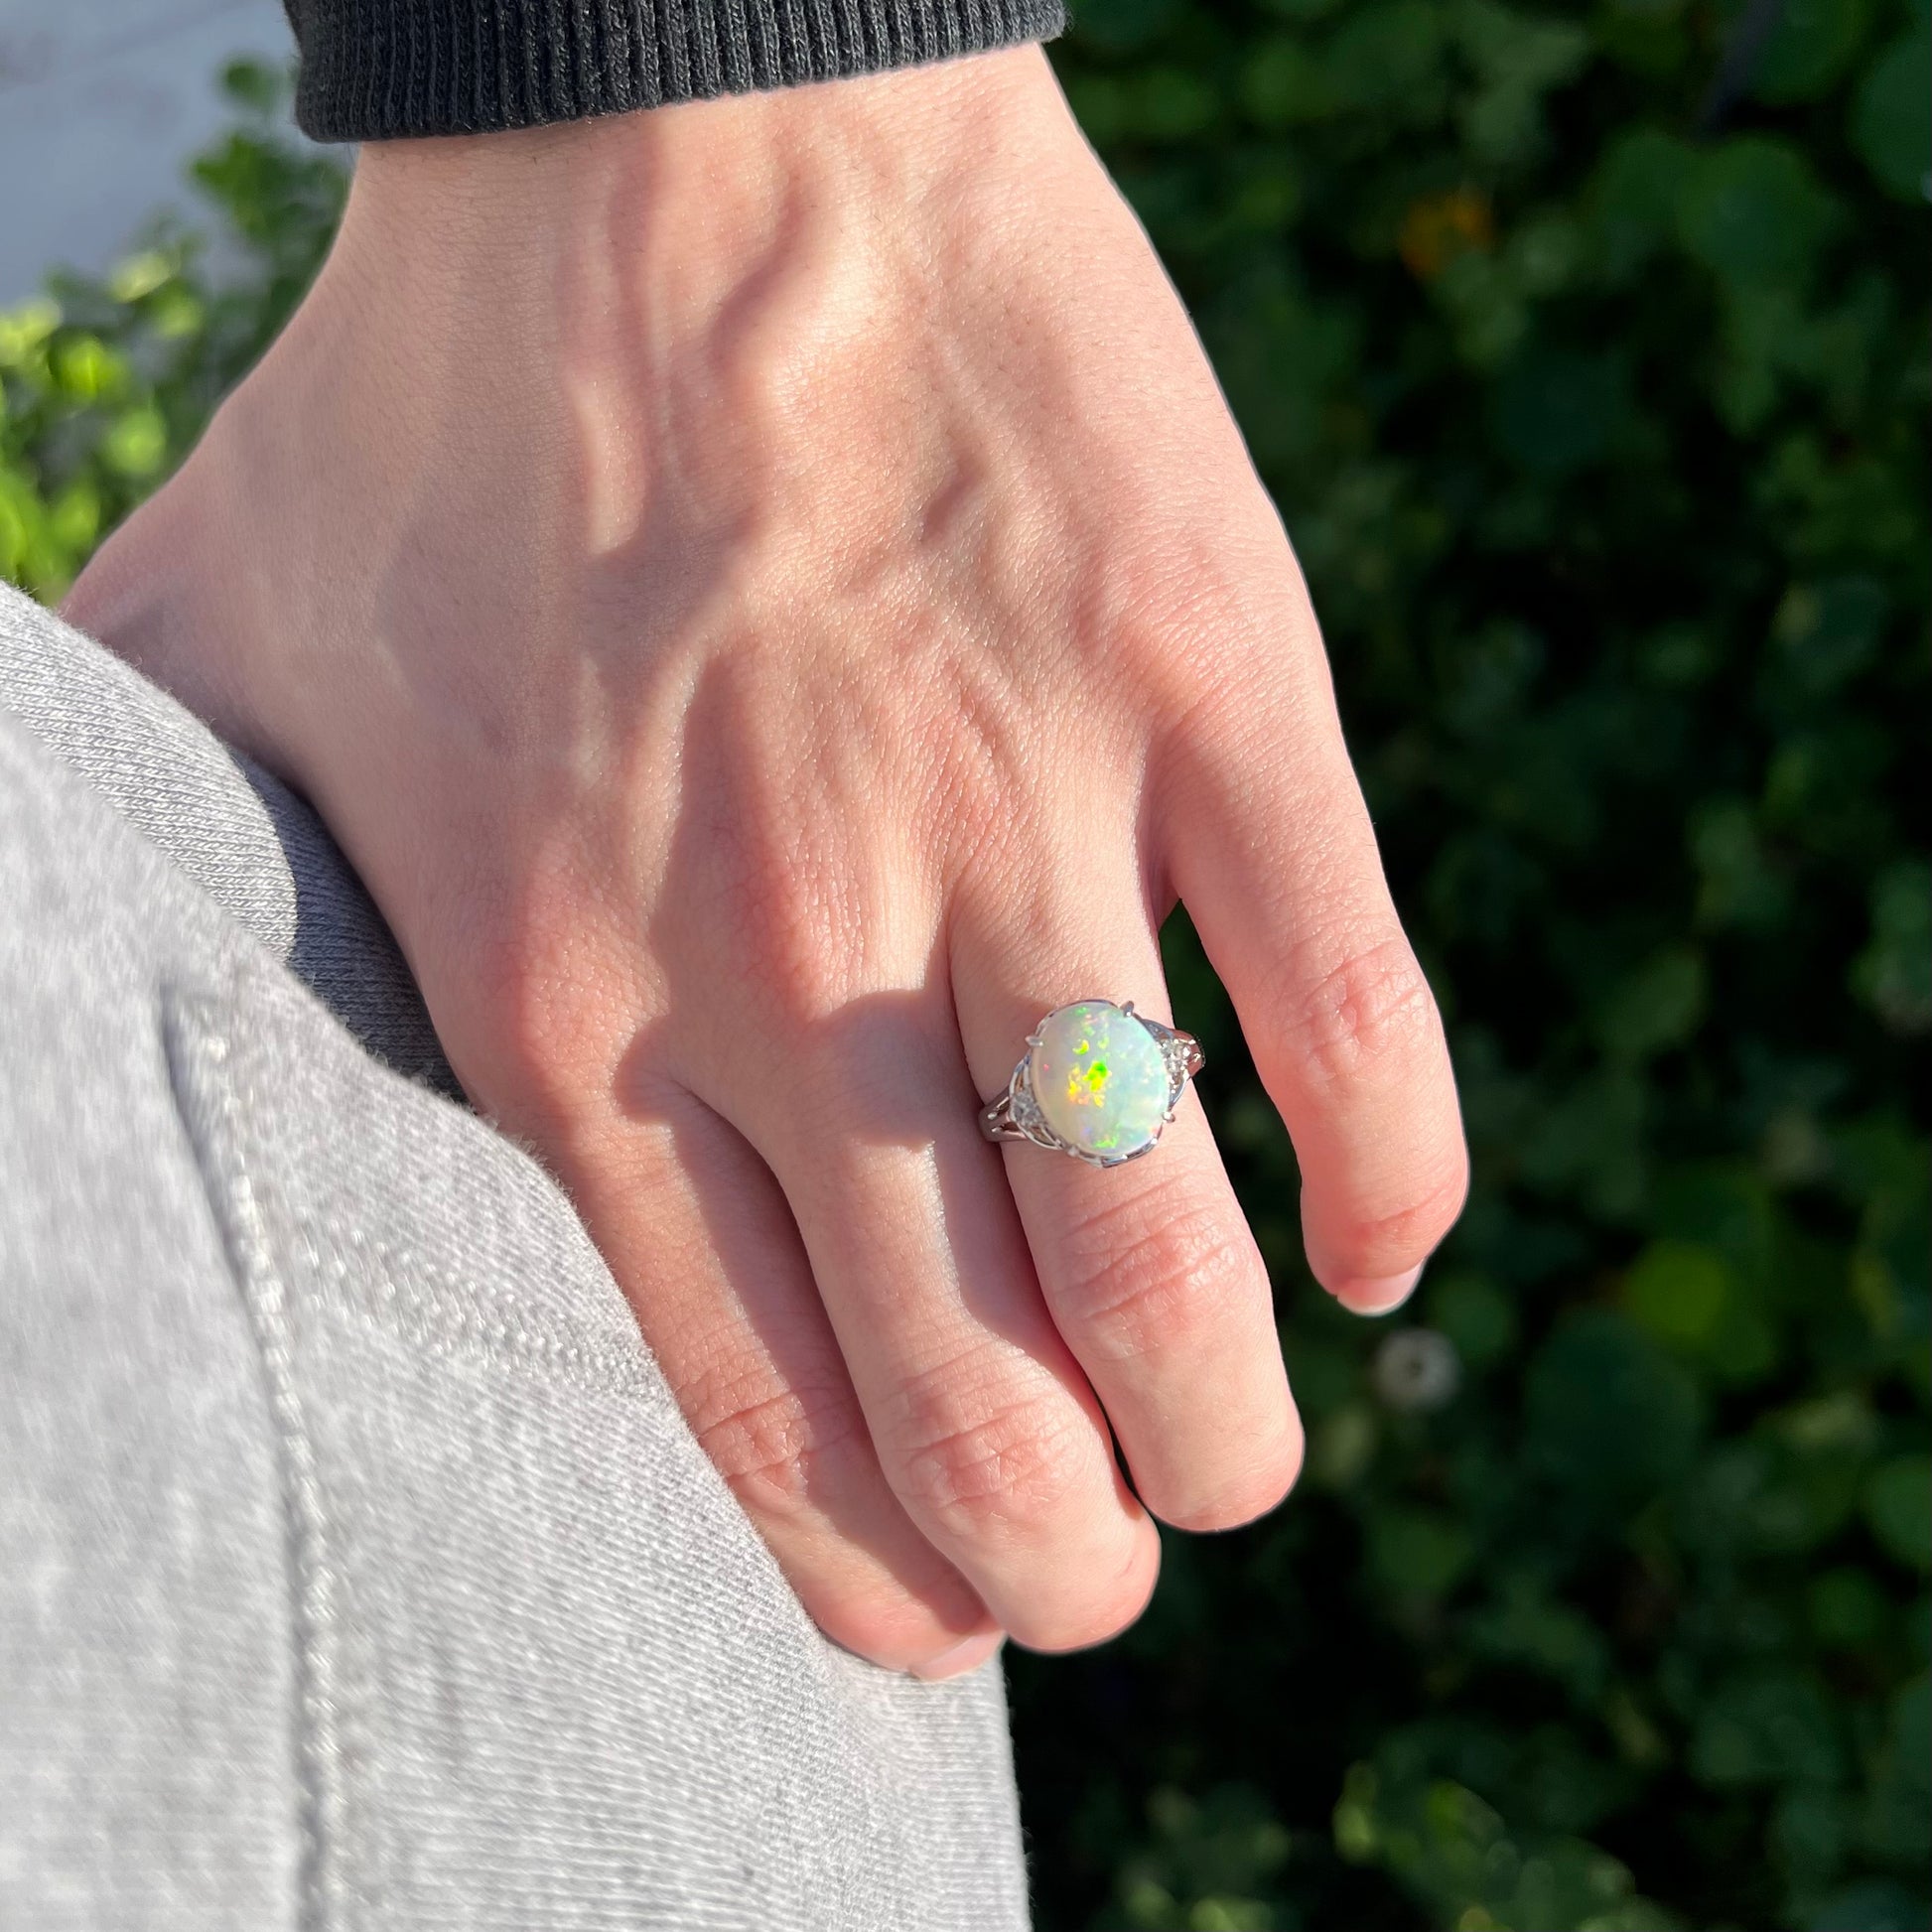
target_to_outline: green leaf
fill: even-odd
[[[1652,1334],[1674,1346],[1696,1351],[1710,1345],[1720,1332],[1733,1293],[1732,1273],[1724,1256],[1709,1248],[1669,1240],[1653,1242],[1634,1263],[1624,1279],[1623,1302],[1631,1316]]]
[[[65,394],[74,402],[87,403],[111,399],[125,392],[130,374],[124,357],[91,333],[70,336],[56,343],[53,359],[56,378]]]
[[[48,525],[51,533],[71,561],[69,568],[79,563],[101,535],[102,507],[99,493],[90,481],[81,479],[69,485],[56,496],[48,506]]]
[[[1544,133],[1543,95],[1582,72],[1590,55],[1590,37],[1580,28],[1562,21],[1545,19],[1483,0],[1464,0],[1459,19],[1461,42],[1482,83],[1460,111],[1464,139],[1472,155],[1489,164],[1522,163],[1537,149]]]
[[[1205,78],[1183,68],[1165,66],[1152,69],[1142,77],[1136,124],[1142,134],[1156,141],[1178,141],[1198,134],[1214,122],[1221,106],[1216,90]]]
[[[1447,39],[1443,9],[1425,0],[1370,0],[1348,8],[1328,48],[1325,64],[1340,102],[1357,113],[1383,113],[1394,125],[1438,119],[1448,101]]]
[[[1554,481],[1567,478],[1604,459],[1629,409],[1628,376],[1622,362],[1610,356],[1538,348],[1505,371],[1496,389],[1491,418],[1497,444],[1527,472]]]
[[[1290,1855],[1293,1840],[1261,1791],[1237,1784],[1214,1787],[1198,1798],[1169,1785],[1158,1788],[1147,1800],[1152,1842],[1123,1868],[1118,1888],[1130,1927],[1175,1928],[1177,1932],[1269,1932],[1284,1921],[1277,1901],[1277,1876]]]
[[[1901,200],[1922,204],[1932,192],[1932,102],[1928,101],[1926,74],[1932,63],[1932,29],[1922,19],[1918,28],[1882,54],[1863,78],[1853,103],[1850,125],[1851,141],[1880,184]]]
[[[1932,1862],[1932,1678],[1922,1674],[1901,1688],[1892,1701],[1886,1736],[1875,1766],[1863,1833],[1867,1850],[1878,1859],[1923,1871]]]
[[[1578,1505],[1595,1515],[1620,1516],[1646,1501],[1690,1466],[1702,1429],[1701,1405],[1693,1380],[1627,1320],[1610,1312],[1591,1311],[1568,1318],[1539,1351],[1529,1373],[1526,1395],[1529,1452],[1533,1462],[1562,1485]]]
[[[1505,1356],[1515,1343],[1519,1327],[1516,1311],[1508,1297],[1490,1278],[1459,1271],[1427,1282],[1426,1303],[1432,1323],[1449,1338],[1462,1360],[1475,1369]]]
[[[23,365],[31,353],[50,338],[62,323],[62,311],[58,304],[46,298],[34,298],[0,313],[0,369]]]
[[[1339,102],[1325,67],[1311,53],[1300,36],[1278,35],[1260,44],[1243,64],[1239,94],[1246,113],[1259,127],[1283,129],[1319,121],[1334,112]]]
[[[1908,1454],[1892,1457],[1871,1476],[1864,1495],[1864,1512],[1869,1526],[1882,1547],[1899,1562],[1921,1572],[1932,1571],[1932,1455]]]
[[[1888,1623],[1888,1599],[1878,1583],[1865,1571],[1842,1566],[1813,1579],[1806,1588],[1807,1613],[1812,1630],[1822,1644],[1835,1649],[1861,1649],[1877,1643]]]
[[[1910,1035],[1932,1031],[1932,864],[1904,859],[1880,873],[1871,890],[1871,939],[1853,967],[1851,982],[1855,992],[1895,1034]]]
[[[1691,1741],[1688,1765],[1702,1783],[1723,1789],[1776,1784],[1829,1785],[1843,1777],[1846,1756],[1830,1702],[1816,1681],[1794,1673],[1771,1671],[1731,1677],[1704,1702]]]
[[[1593,34],[1601,54],[1651,81],[1667,81],[1684,68],[1692,54],[1692,40],[1686,29],[1684,0],[1606,0],[1593,21]]]
[[[1094,4],[1080,7],[1075,19],[1080,42],[1117,54],[1131,53],[1158,39],[1186,13],[1179,0],[1094,0]]]
[[[1706,928],[1734,926],[1763,931],[1779,925],[1790,914],[1789,887],[1768,849],[1749,803],[1739,799],[1715,798],[1699,803],[1692,820],[1690,841],[1693,860],[1702,876],[1696,910],[1697,922]]]
[[[1891,604],[1882,583],[1866,572],[1792,587],[1779,607],[1771,630],[1782,660],[1809,699],[1833,691],[1877,659]]]
[[[1801,1786],[1786,1790],[1775,1805],[1768,1837],[1774,1854],[1791,1883],[1811,1890],[1831,1880],[1843,1864],[1852,1831],[1852,1808],[1843,1793],[1814,1786]]]
[[[1707,995],[1706,971],[1702,954],[1688,946],[1673,946],[1654,955],[1613,989],[1596,1018],[1596,1030],[1609,1056],[1629,1060],[1642,1060],[1685,1043],[1694,1035],[1705,1014]]]
[[[102,459],[109,469],[132,481],[154,476],[166,460],[168,441],[166,424],[158,409],[148,403],[119,415],[100,443]]]
[[[1396,1596],[1433,1600],[1447,1594],[1466,1573],[1474,1557],[1474,1548],[1465,1528],[1445,1513],[1408,1509],[1387,1509],[1371,1518],[1368,1525],[1369,1568],[1384,1589]]]
[[[223,69],[220,78],[221,87],[231,101],[261,117],[269,115],[278,109],[289,91],[289,79],[285,70],[253,59],[231,61]],[[1112,5],[1126,4],[1126,0],[1109,0]]]
[[[1805,1920],[1805,1932],[1922,1932],[1932,1918],[1932,1902],[1892,1879],[1864,1879],[1842,1888]]]
[[[164,288],[153,300],[150,306],[149,321],[158,339],[164,342],[182,341],[194,336],[203,328],[207,312],[206,302],[185,288]]]
[[[1565,1686],[1581,1706],[1591,1705],[1600,1694],[1609,1672],[1611,1649],[1604,1635],[1586,1614],[1544,1593],[1532,1580],[1506,1586],[1498,1600],[1469,1618],[1465,1626],[1469,1643],[1487,1657],[1533,1670]]]
[[[1805,285],[1812,275],[1819,250],[1837,220],[1837,204],[1820,184],[1805,154],[1783,140],[1747,135],[1725,142],[1701,161],[1678,207],[1677,230],[1685,248],[1719,277],[1750,296],[1773,284]]]
[[[107,286],[116,301],[129,304],[139,301],[167,282],[177,269],[174,258],[162,250],[154,249],[138,253],[121,262],[108,278]]]
[[[1775,103],[1815,99],[1830,89],[1859,54],[1870,19],[1870,0],[1782,0],[1774,27],[1756,67],[1752,88],[1760,100]]]

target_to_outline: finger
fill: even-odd
[[[1171,874],[1233,1000],[1260,1073],[1290,1132],[1302,1170],[1304,1234],[1311,1267],[1323,1286],[1359,1312],[1381,1312],[1403,1301],[1459,1211],[1467,1188],[1467,1164],[1452,1074],[1439,1012],[1389,897],[1365,805],[1347,758],[1315,638],[1316,666],[1299,688],[1283,692],[1279,672],[1224,691],[1190,718],[1190,743],[1176,750],[1167,817]]]
[[[1195,1097],[1185,1092],[1155,1150],[1125,1166],[1103,1171],[1024,1142],[1005,1146],[1006,1171],[1050,1311],[1107,1411],[1141,1498],[1156,1515],[1180,1527],[1209,1530],[1248,1521],[1281,1501],[1301,1467],[1302,1436],[1281,1355],[1268,1277]],[[987,1095],[1004,1088],[1043,1013],[1086,995],[1132,1000],[1156,1019],[1168,1016],[1158,951],[1134,870],[1089,867],[1085,887],[1051,893],[1024,920],[990,904],[960,909],[954,923],[955,1000],[973,1073]],[[1142,1053],[1146,1036],[1102,1013],[1096,1050],[1111,1057],[1099,1098],[1133,1077],[1123,1053]]]
[[[995,1618],[1023,1644],[1057,1651],[1110,1637],[1143,1608],[1158,1568],[1158,1536],[1121,1476],[1103,1415],[1044,1308],[995,1151],[985,1143],[944,986],[856,1000],[792,1040],[781,1082],[767,1082],[749,1130],[785,1190],[888,1479],[914,1522],[975,1587]]]
[[[573,1186],[592,1236],[625,1287],[644,1334],[703,1449],[731,1486],[813,1618],[836,1642],[882,1665],[925,1675],[950,1675],[990,1655],[1001,1635],[974,1590],[913,1525],[885,1479],[784,1199],[768,1171],[732,1128],[688,1093],[655,1091],[628,1095],[634,1111],[570,1145]]]

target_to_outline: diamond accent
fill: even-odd
[[[1009,1111],[1011,1120],[1028,1138],[1049,1145],[1057,1145],[1057,1139],[1045,1122],[1032,1088],[1029,1061],[1023,1061],[1012,1082]]]
[[[1139,1015],[1135,1015],[1158,1041],[1167,1067],[1171,1091],[1171,1106],[1177,1102],[1188,1079],[1198,1073],[1204,1064],[1204,1055],[1196,1039]]]

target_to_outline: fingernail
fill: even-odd
[[[1002,1631],[991,1631],[969,1637],[922,1662],[909,1667],[909,1674],[921,1680],[936,1682],[961,1676],[979,1667],[1003,1646],[1006,1634]]]
[[[1419,1265],[1401,1275],[1377,1279],[1357,1279],[1341,1283],[1331,1291],[1340,1303],[1354,1312],[1366,1315],[1386,1313],[1399,1306],[1412,1294],[1424,1271]]]

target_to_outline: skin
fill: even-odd
[[[1362,1313],[1398,1305],[1463,1202],[1466,1162],[1442,1025],[1386,891],[1302,577],[1183,314],[1137,224],[1071,122],[1041,54],[1025,49],[905,73],[519,134],[368,146],[338,245],[311,297],[179,476],[115,537],[73,591],[67,611],[314,799],[395,928],[468,1094],[544,1159],[571,1192],[696,1431],[827,1633],[877,1662],[937,1677],[974,1666],[1002,1639],[1057,1650],[1098,1642],[1133,1620],[1154,1586],[1160,1520],[1196,1531],[1244,1523],[1286,1495],[1303,1450],[1262,1264],[1191,1096],[1152,1158],[1110,1173],[979,1138],[975,1117],[1047,1008],[1098,994],[1170,1021],[1155,933],[1178,897],[1191,912],[1300,1155],[1307,1254],[1323,1287]]]

